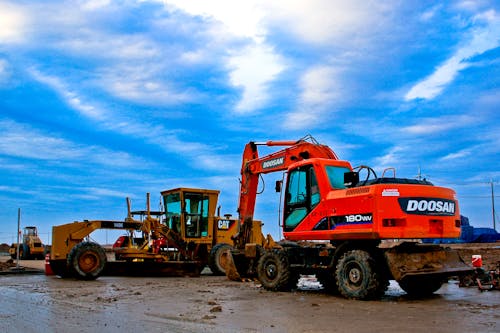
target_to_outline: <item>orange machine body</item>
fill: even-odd
[[[458,203],[453,190],[447,188],[434,186],[427,182],[421,182],[391,178],[382,178],[381,182],[348,188],[344,187],[343,174],[353,169],[347,161],[318,158],[313,158],[295,163],[288,168],[288,178],[285,198],[284,221],[284,237],[289,240],[338,240],[361,239],[407,239],[430,238],[457,238],[460,234],[460,219]],[[292,179],[297,172],[303,172],[302,184]],[[293,195],[300,192],[299,197],[301,202],[294,202]]]

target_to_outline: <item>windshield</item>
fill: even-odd
[[[328,166],[325,168],[331,187],[335,189],[342,189],[346,188],[344,184],[344,175],[346,172],[350,172],[351,170],[345,167]]]

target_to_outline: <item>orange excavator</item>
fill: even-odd
[[[416,240],[423,238],[457,238],[460,233],[460,219],[458,203],[454,191],[447,188],[435,186],[428,181],[396,177],[395,169],[386,170],[380,178],[371,167],[363,166],[353,168],[349,162],[341,160],[329,147],[318,143],[314,138],[308,136],[297,141],[270,141],[261,143],[251,142],[247,144],[243,153],[242,176],[238,210],[241,230],[234,237],[235,247],[253,255],[257,275],[264,288],[275,291],[289,290],[295,287],[301,274],[314,274],[326,290],[354,299],[370,299],[382,297],[392,279],[396,280],[404,291],[413,296],[424,296],[437,291],[448,277],[468,273],[472,268],[464,263],[456,252],[434,245],[424,245]],[[264,246],[252,246],[248,239],[251,232],[260,175],[285,170],[286,180],[284,185],[282,225],[284,240],[275,243],[269,235]],[[268,147],[283,146],[287,147],[261,158],[258,153],[258,147],[263,145]],[[277,181],[277,190],[281,191],[282,183]]]

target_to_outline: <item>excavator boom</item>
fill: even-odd
[[[238,211],[241,225],[248,220],[253,218],[259,179],[259,175],[285,170],[292,164],[305,159],[314,158],[338,159],[337,155],[332,149],[325,145],[320,144],[311,136],[309,135],[296,141],[280,141],[250,142],[246,145],[243,154],[241,173],[242,178],[241,182]],[[285,146],[285,148],[259,158],[258,146],[266,146],[270,147],[281,146]]]

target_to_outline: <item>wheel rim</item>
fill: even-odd
[[[348,283],[349,287],[352,288],[356,289],[360,287],[362,283],[363,279],[363,274],[362,270],[360,266],[353,262],[350,262],[346,267],[346,276]]]
[[[358,284],[361,279],[361,273],[359,269],[357,268],[352,268],[349,272],[349,281],[354,284]]]
[[[271,280],[273,280],[276,278],[277,274],[277,267],[275,262],[273,261],[268,261],[270,262],[266,263],[265,270],[266,277]]]
[[[97,268],[99,264],[99,259],[94,253],[90,252],[84,252],[86,253],[82,254],[78,260],[78,265],[82,271],[86,272],[90,272]]]

